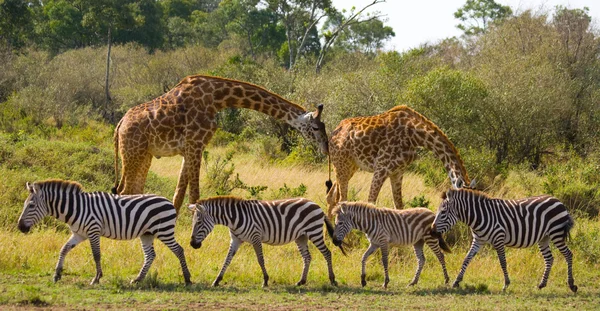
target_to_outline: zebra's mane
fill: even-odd
[[[461,188],[459,189],[450,189],[449,191],[453,193],[465,193],[472,196],[477,197],[482,197],[486,199],[494,199],[491,197],[486,193],[482,191],[474,189],[468,188]],[[446,192],[442,192],[442,199],[446,200],[447,196]]]
[[[240,202],[253,201],[251,200],[247,200],[237,196],[225,195],[227,196],[216,196],[197,200],[197,204],[207,203],[218,202]]]
[[[69,188],[69,187],[76,193],[80,193],[84,192],[82,185],[77,182],[73,181],[57,179],[50,179],[48,180],[35,182],[35,184],[39,185],[41,187],[39,188],[57,187],[61,190],[65,190]]]
[[[395,210],[387,208],[380,208],[371,203],[365,202],[351,202],[345,201],[347,202],[341,202],[336,206],[332,212],[332,214],[337,216],[343,208],[345,212],[359,212],[363,211],[366,212],[361,214],[373,215],[378,214],[392,214],[397,213],[401,210]]]

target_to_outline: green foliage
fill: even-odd
[[[277,192],[273,191],[272,195],[273,199],[293,198],[294,197],[303,197],[306,193],[307,189],[306,185],[305,185],[301,183],[299,186],[290,188],[284,182],[284,186],[278,189]]]
[[[414,197],[406,203],[406,207],[407,206],[412,208],[419,207],[429,208],[430,201],[426,199],[424,195],[419,195],[421,196]]]
[[[205,192],[213,193],[217,195],[228,195],[235,189],[240,188],[244,188],[244,183],[239,178],[239,174],[234,175],[235,167],[231,161],[235,152],[231,151],[227,152],[224,158],[217,156],[214,161],[210,161],[209,152],[205,150],[203,154],[203,160],[205,164],[205,172],[203,182]]]
[[[508,6],[504,6],[497,3],[493,0],[467,0],[464,6],[458,9],[454,14],[455,18],[456,18],[463,22],[456,27],[464,31],[466,35],[476,35],[484,32],[490,24],[503,20],[512,14],[512,9]]]
[[[551,194],[559,198],[573,214],[588,217],[597,217],[600,210],[600,165],[597,156],[585,160],[577,157],[571,157],[571,160],[565,163],[554,163],[549,165],[544,169],[545,181],[543,185],[545,193]]]

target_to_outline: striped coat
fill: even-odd
[[[100,247],[100,236],[118,240],[141,239],[144,256],[144,264],[138,275],[132,282],[141,281],[147,273],[155,256],[153,241],[156,237],[167,245],[172,252],[177,256],[180,262],[186,283],[190,285],[190,274],[187,267],[183,249],[174,238],[174,233],[176,218],[176,212],[170,201],[163,197],[152,195],[142,195],[120,196],[102,192],[85,193],[80,184],[74,182],[59,180],[49,180],[31,184],[27,183],[29,195],[25,202],[23,211],[18,222],[18,228],[26,234],[33,226],[46,216],[52,216],[68,224],[72,232],[71,237],[61,249],[54,276],[55,283],[61,278],[64,260],[68,252],[81,242],[89,239],[96,267],[96,275],[91,283],[98,283],[102,275]]]
[[[201,247],[202,242],[217,224],[229,227],[231,238],[230,248],[222,268],[212,286],[218,286],[229,264],[242,243],[247,242],[253,246],[263,273],[263,286],[267,286],[269,277],[265,268],[262,247],[262,243],[273,245],[282,245],[295,241],[304,261],[304,265],[301,278],[297,285],[305,284],[311,257],[308,248],[308,239],[316,246],[326,259],[328,267],[330,283],[336,285],[335,277],[332,269],[331,254],[323,239],[323,224],[325,224],[329,235],[333,234],[333,226],[326,217],[320,206],[304,198],[288,199],[271,201],[249,200],[233,197],[215,197],[198,201],[189,207],[194,213],[192,235],[190,245],[195,248]]]
[[[473,240],[471,247],[462,265],[461,270],[454,283],[454,287],[458,287],[463,278],[467,266],[483,244],[490,242],[497,252],[505,280],[504,289],[509,286],[510,280],[507,272],[505,254],[505,247],[525,248],[537,244],[544,258],[545,268],[541,281],[537,287],[541,289],[546,286],[548,277],[553,263],[553,258],[549,245],[551,241],[565,257],[568,267],[568,285],[573,292],[577,291],[572,274],[572,254],[565,242],[568,235],[574,223],[566,208],[557,198],[545,195],[514,200],[508,200],[492,198],[481,192],[468,189],[452,189],[443,195],[443,201],[438,209],[433,228],[437,233],[443,233],[449,230],[459,221],[466,223],[472,230]]]
[[[404,245],[413,245],[418,262],[418,267],[412,281],[409,285],[415,285],[418,281],[425,262],[423,251],[424,244],[428,245],[436,255],[442,267],[446,284],[449,279],[446,268],[443,254],[440,247],[445,251],[450,252],[450,250],[441,236],[433,234],[431,227],[436,214],[425,208],[416,208],[400,210],[385,208],[378,208],[369,203],[355,202],[340,202],[332,212],[336,217],[336,225],[334,235],[336,243],[340,243],[353,228],[364,232],[369,240],[370,244],[362,259],[361,285],[366,286],[366,273],[365,269],[366,261],[373,252],[380,248],[382,253],[382,260],[385,276],[383,287],[386,288],[389,282],[388,267],[388,256],[389,246]]]

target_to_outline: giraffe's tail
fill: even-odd
[[[118,189],[119,185],[119,174],[118,170],[119,144],[119,129],[121,125],[123,119],[121,119],[117,125],[115,129],[115,132],[113,137],[114,147],[115,156],[114,157],[115,181],[115,185],[111,190],[112,194],[117,194]]]
[[[329,193],[331,189],[333,184],[331,178],[331,157],[332,156],[328,155],[328,170],[329,178],[325,183],[327,190],[327,194]]]

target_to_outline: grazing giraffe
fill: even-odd
[[[189,196],[190,203],[199,200],[199,173],[203,151],[217,128],[216,114],[224,108],[232,107],[253,109],[284,121],[299,131],[306,138],[316,143],[323,154],[328,154],[328,140],[324,124],[321,120],[323,106],[319,105],[316,111],[308,112],[303,108],[261,87],[249,83],[212,76],[195,75],[186,77],[172,89],[163,95],[153,100],[136,106],[128,110],[116,127],[114,136],[115,152],[115,184],[114,193],[125,194],[138,194],[143,192],[144,185],[153,157],[183,155],[183,162],[173,200],[177,212],[182,204],[188,184],[190,189]],[[122,176],[118,182],[118,157],[120,153],[122,164]]]
[[[338,202],[347,200],[348,186],[349,181],[355,172],[359,169],[374,173],[369,193],[368,201],[374,203],[386,178],[390,178],[395,208],[403,208],[401,186],[404,170],[416,157],[417,147],[424,147],[430,149],[444,164],[453,185],[470,183],[467,172],[457,150],[445,134],[433,123],[425,117],[407,106],[402,105],[394,107],[388,111],[378,115],[343,119],[333,132],[329,142],[329,152],[330,160],[335,169],[336,181],[335,185],[327,180],[327,202],[329,206],[328,215],[331,219],[331,212]]]

